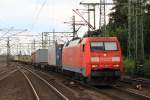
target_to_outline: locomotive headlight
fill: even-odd
[[[97,68],[99,66],[97,65],[92,65],[92,68]]]
[[[113,65],[114,68],[119,68],[121,66],[117,65]]]
[[[112,61],[120,61],[120,57],[112,57]]]
[[[91,62],[99,62],[99,57],[91,57]]]

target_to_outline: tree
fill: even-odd
[[[148,56],[150,59],[150,39],[149,41],[150,35],[150,2],[147,2],[145,6],[145,10],[144,21],[144,42],[145,46],[144,44],[145,48],[144,46],[145,50],[145,54],[147,58]]]
[[[116,5],[111,9],[113,11],[109,14],[110,20],[109,18],[109,22],[107,26],[107,34],[109,34],[109,36],[117,36],[119,38],[123,51],[123,53],[126,57],[127,52],[127,48],[128,30],[127,32],[128,26],[128,4],[127,6],[128,0],[112,0],[114,1]],[[144,23],[143,21],[144,29],[143,27],[144,31],[144,39],[145,51],[146,55],[150,55],[150,47],[147,45],[150,45],[150,40],[149,42],[150,34],[150,1],[148,0],[144,0],[145,5],[144,3],[143,7],[145,12],[144,13]]]
[[[107,26],[107,34],[110,36],[117,36],[120,42],[123,52],[124,55],[127,55],[127,39],[128,35],[127,31],[128,17],[127,5],[125,4],[127,4],[127,0],[115,0],[113,1],[117,4],[111,9],[113,11],[109,14],[110,20],[109,18],[109,22]]]

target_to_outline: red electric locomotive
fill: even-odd
[[[73,40],[69,42],[66,44],[65,45],[62,52],[62,68],[63,70],[67,70],[72,72],[77,73],[87,79],[95,79],[95,78],[99,80],[115,80],[119,78],[123,72],[122,56],[119,42],[116,37],[85,37],[87,38]]]

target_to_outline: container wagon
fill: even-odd
[[[36,66],[34,67],[44,68],[45,64],[46,66],[48,62],[48,49],[39,49],[33,53],[32,54],[32,58],[33,64]]]
[[[53,44],[49,46],[48,53],[48,66],[45,66],[51,68],[49,69],[54,69],[58,70],[61,69],[62,63],[62,52],[63,44],[61,44],[53,43]]]

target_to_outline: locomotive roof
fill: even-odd
[[[69,46],[73,46],[81,43],[87,41],[118,41],[117,38],[118,37],[86,37],[81,39],[77,39],[67,42],[65,45],[65,47]]]
[[[118,41],[117,38],[118,37],[85,37],[87,38],[82,38],[84,39],[92,41]]]

